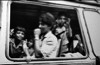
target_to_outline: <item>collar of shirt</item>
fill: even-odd
[[[52,33],[50,30],[44,37],[49,37]]]
[[[45,38],[46,38],[51,36],[52,32],[50,30],[48,33],[41,37],[42,42]]]

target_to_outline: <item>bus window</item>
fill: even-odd
[[[9,55],[8,55],[11,60],[17,60],[17,61],[28,59],[36,59],[38,58],[43,59],[48,58],[46,59],[55,58],[62,58],[66,59],[71,58],[81,58],[86,56],[86,49],[84,44],[83,37],[79,23],[77,14],[76,10],[72,9],[67,9],[54,7],[44,6],[28,4],[18,3],[12,3],[11,5],[10,28],[10,33],[9,37],[10,37],[8,45],[9,43],[9,45],[7,50]],[[44,40],[43,38],[44,36]]]

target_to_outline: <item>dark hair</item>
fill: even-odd
[[[17,31],[21,31],[24,32],[25,35],[26,31],[25,28],[18,26],[14,29],[14,35],[15,35]]]
[[[60,12],[59,11],[58,16],[66,16],[67,18],[67,16],[66,12]]]
[[[67,16],[69,15],[65,13],[67,12],[59,12],[58,14],[58,18],[57,16],[58,20],[61,16],[65,16],[66,20],[70,17]]]
[[[54,25],[55,19],[53,15],[51,13],[47,12],[43,14],[41,14],[40,19],[41,22],[48,25],[48,26],[52,27]]]

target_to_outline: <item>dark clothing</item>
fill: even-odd
[[[23,49],[22,43],[21,43],[16,46],[14,41],[16,41],[14,39],[10,39],[9,46],[9,56],[12,58],[19,58],[23,57],[24,54]]]
[[[85,49],[83,44],[81,40],[81,37],[79,40],[76,36],[71,38],[70,38],[69,42],[70,42],[68,46],[69,50],[69,52],[74,53],[78,52],[82,54],[84,57],[85,55]],[[74,46],[74,40],[77,40],[78,42],[75,48],[74,48],[73,44]]]
[[[68,39],[69,43],[65,45],[66,46],[61,45],[61,50],[60,54],[62,54],[60,56],[64,57],[64,54],[69,53],[74,53],[78,52],[82,54],[84,57],[86,54],[85,49],[83,44],[81,40],[76,38],[77,37],[68,37]],[[74,47],[74,41],[77,40],[78,42],[75,48]],[[64,51],[64,48],[68,48],[68,50],[65,49]]]

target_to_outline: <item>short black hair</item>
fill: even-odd
[[[64,17],[69,18],[66,12],[59,12],[58,15],[57,19],[58,18],[62,17],[60,16],[66,16]]]
[[[41,22],[49,26],[53,26],[55,22],[55,18],[50,12],[46,12],[46,13],[41,14],[40,19]]]
[[[15,35],[17,31],[21,31],[25,33],[26,33],[26,29],[22,27],[18,26],[14,29],[14,33]]]

